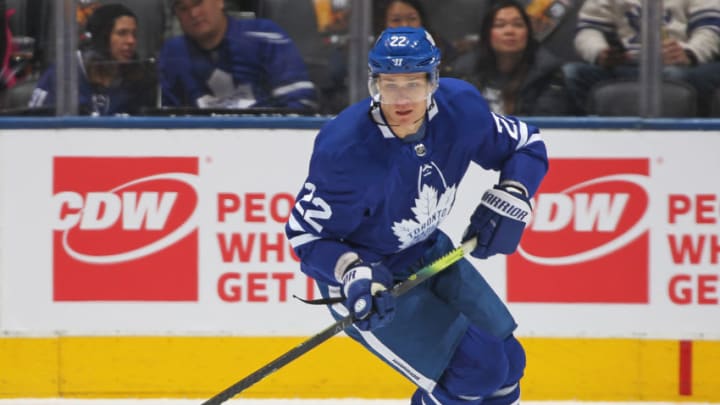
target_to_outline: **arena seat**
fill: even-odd
[[[446,0],[442,1],[432,0],[422,0],[421,2],[433,29],[447,40],[452,41],[461,40],[470,35],[477,35],[479,32],[481,19],[487,7],[486,1],[470,0]]]
[[[11,88],[3,91],[0,97],[0,106],[4,109],[10,110],[27,108],[31,95],[37,84],[38,80],[36,79],[26,79],[19,82]]]
[[[330,72],[330,62],[333,50],[331,45],[325,43],[323,36],[318,30],[314,4],[312,0],[259,0],[257,13],[258,17],[272,20],[285,30],[298,48],[307,67],[310,80],[314,83],[318,91],[321,105],[327,105],[330,94],[337,85],[332,79]],[[334,111],[326,111],[321,107],[321,112],[336,112]]]
[[[588,106],[587,110],[589,115],[608,116],[640,116],[639,101],[641,90],[639,82],[635,80],[615,79],[597,83],[590,91],[588,98]],[[669,80],[663,80],[661,94],[662,100],[660,117],[696,117],[698,112],[697,93],[692,86],[684,82]]]

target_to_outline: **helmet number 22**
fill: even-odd
[[[398,36],[394,35],[390,37],[389,42],[389,46],[394,47],[403,47],[407,46],[409,42],[407,37],[405,36]]]

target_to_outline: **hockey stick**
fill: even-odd
[[[289,363],[350,326],[354,321],[352,316],[348,315],[328,327],[249,375],[202,403],[202,405],[219,405],[238,394]],[[476,245],[476,239],[472,238],[453,250],[429,264],[410,276],[404,281],[394,286],[390,292],[395,297],[401,296],[424,281],[445,269],[462,258],[466,254],[472,251]]]

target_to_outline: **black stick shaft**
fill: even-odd
[[[303,355],[333,336],[339,333],[352,324],[353,320],[351,316],[347,316],[328,327],[319,333],[290,350],[246,377],[232,385],[203,403],[202,405],[219,405],[233,397],[289,363]]]

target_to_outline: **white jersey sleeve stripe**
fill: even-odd
[[[295,91],[305,89],[312,89],[315,87],[311,81],[299,81],[293,83],[278,87],[274,88],[272,92],[273,96],[281,96],[286,95]]]
[[[45,102],[48,92],[40,88],[35,88],[32,93],[31,97],[28,103],[28,107],[33,107],[31,108],[39,107],[43,106]]]
[[[488,398],[492,398],[505,396],[511,393],[517,388],[518,384],[519,383],[516,383],[509,386],[502,388],[499,389],[491,394]]]
[[[524,146],[528,143],[528,128],[526,123],[522,121],[519,121],[519,138],[518,142],[516,146],[516,150],[519,149]]]
[[[292,247],[296,248],[310,242],[320,239],[320,237],[307,233],[291,238],[289,241]]]
[[[245,34],[249,36],[259,38],[270,43],[279,44],[286,44],[291,42],[289,38],[280,33],[275,32],[257,31],[247,31]]]
[[[303,232],[305,231],[296,218],[294,214],[292,214],[289,219],[288,224],[290,229],[297,232]]]
[[[529,140],[527,141],[525,145],[528,145],[537,142],[541,142],[543,141],[542,136],[538,133],[534,133],[534,134],[530,136]]]
[[[346,307],[341,303],[336,303],[331,306],[332,310],[340,316],[343,317],[350,315],[350,314]],[[341,298],[342,296],[341,291],[342,287],[338,286],[334,286],[330,285],[328,288],[328,294],[330,298]]]
[[[425,400],[425,396],[423,396],[421,397],[421,401],[422,405],[442,405],[442,403],[430,393],[424,393],[434,402],[430,403],[426,402]]]

